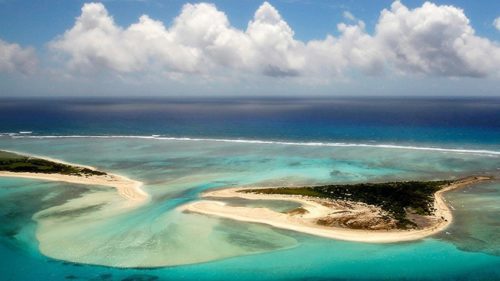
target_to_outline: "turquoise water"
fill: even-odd
[[[491,174],[499,176],[500,160],[499,155],[488,153],[421,150],[399,148],[298,145],[130,138],[14,138],[0,137],[0,148],[48,156],[71,162],[95,166],[100,169],[125,175],[144,182],[146,191],[152,195],[151,203],[129,211],[110,213],[121,201],[112,189],[23,179],[0,178],[0,276],[5,280],[292,280],[500,280],[500,240],[499,231],[500,181],[482,184],[447,194],[447,198],[454,209],[455,222],[447,231],[421,241],[390,244],[370,244],[330,240],[277,229],[262,225],[244,223],[176,211],[176,207],[195,199],[205,190],[230,186],[251,185],[263,186],[419,179],[455,178],[470,174]],[[71,259],[89,261],[84,264],[51,258],[39,253],[44,243]],[[118,268],[101,264],[135,263],[137,267],[153,261],[170,265],[149,269]],[[92,195],[101,198],[104,203],[86,206]],[[48,231],[42,226],[47,223],[55,223]]]

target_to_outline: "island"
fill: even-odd
[[[452,222],[452,214],[443,197],[445,192],[492,179],[488,176],[470,176],[456,180],[387,182],[383,183],[365,183],[342,185],[337,184],[318,186],[262,188],[229,188],[206,192],[201,196],[206,199],[189,203],[179,207],[180,211],[198,213],[247,222],[261,223],[284,229],[335,239],[362,242],[384,243],[415,240],[424,238],[444,230]],[[223,200],[238,198],[250,200],[273,200],[299,202],[300,207],[284,212],[275,211],[268,208],[253,208],[245,206],[232,206]]]
[[[150,196],[141,188],[142,183],[123,176],[97,170],[93,167],[87,166],[76,165],[45,157],[37,157],[9,151],[0,150],[0,177],[16,177],[55,181],[59,181],[80,184],[106,186],[115,188],[120,196],[128,200],[139,203],[146,202]]]

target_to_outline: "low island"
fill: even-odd
[[[89,166],[84,166],[67,163],[61,161],[48,158],[36,157],[15,152],[4,151],[0,150],[0,177],[16,177],[65,182],[81,184],[107,186],[115,188],[121,197],[134,202],[144,202],[149,198],[148,194],[141,189],[142,183],[119,175],[103,172]]]
[[[252,188],[232,188],[210,191],[203,194],[204,200],[189,203],[180,207],[181,211],[193,212],[242,221],[266,224],[279,228],[335,239],[363,242],[384,243],[415,240],[435,234],[445,229],[452,222],[452,215],[442,195],[448,191],[491,179],[487,176],[471,176],[456,180],[387,182],[383,183],[365,183],[346,185],[330,185],[306,187]],[[232,206],[223,201],[232,198],[241,198],[251,200],[273,200],[298,202],[301,206],[283,213],[266,208],[254,208],[243,206]]]

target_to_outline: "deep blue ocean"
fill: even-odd
[[[189,280],[440,280],[500,280],[500,98],[246,98],[0,98],[0,149],[23,152],[91,166],[142,181],[152,200],[147,204],[131,211],[119,211],[123,200],[113,189],[64,183],[14,178],[0,178],[0,280],[98,280],[102,281]],[[497,180],[451,192],[445,196],[453,210],[454,222],[446,231],[419,241],[387,244],[371,244],[326,239],[256,224],[245,223],[177,211],[178,206],[199,199],[199,194],[208,189],[235,186],[291,185],[422,179],[451,179],[471,174],[486,174],[496,176]],[[269,208],[284,208],[283,202],[267,202]]]
[[[500,98],[147,98],[88,98],[26,99],[0,99],[0,132],[32,131],[34,135],[160,135],[170,137],[187,137],[274,140],[351,142],[408,143],[436,143],[454,146],[483,145],[498,145],[500,138]]]

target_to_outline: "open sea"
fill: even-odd
[[[144,188],[152,197],[150,202],[137,208],[124,208],[126,202],[111,188],[15,178],[0,178],[0,280],[100,280],[104,281],[181,280],[500,280],[500,180],[496,180],[448,193],[445,197],[453,211],[454,221],[446,231],[420,241],[385,244],[358,243],[327,239],[274,228],[266,225],[239,222],[202,215],[179,212],[176,207],[199,198],[200,193],[208,189],[237,186],[275,186],[415,180],[453,179],[468,175],[491,175],[500,179],[500,98],[310,98],[117,98],[0,99],[0,149],[19,151],[94,167],[144,182]],[[297,206],[279,201],[249,202],[245,200],[233,200],[231,204],[287,210]]]

